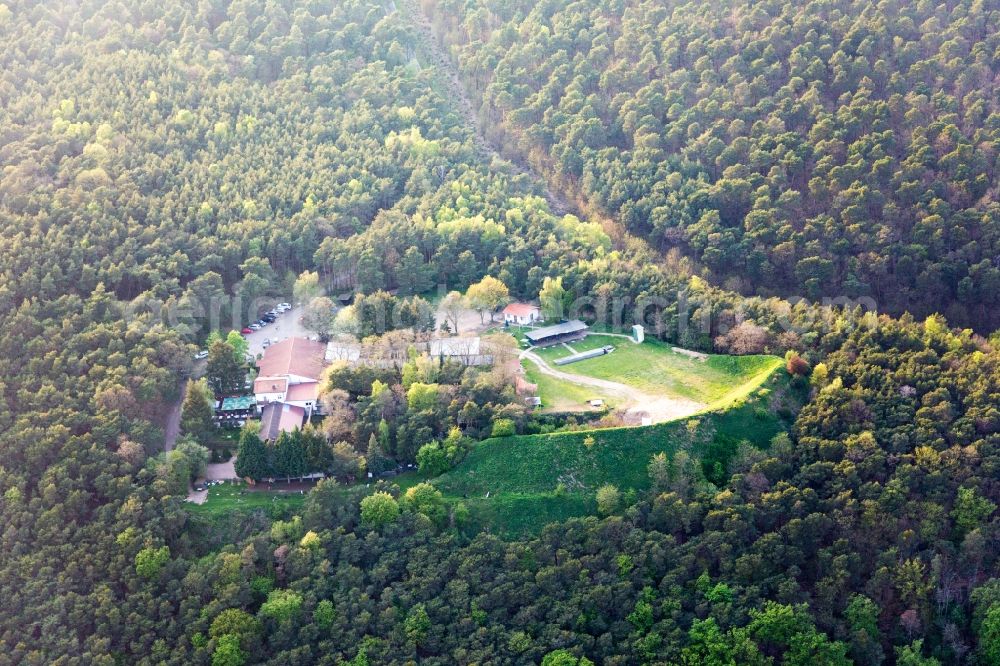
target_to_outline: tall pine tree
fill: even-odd
[[[256,432],[249,428],[245,428],[241,434],[237,457],[234,465],[236,474],[241,477],[257,480],[273,474],[273,470],[269,469],[268,452],[265,445]]]
[[[300,429],[290,433],[282,432],[273,446],[273,463],[274,471],[277,476],[290,477],[298,477],[307,473],[307,462]]]
[[[193,380],[189,379],[187,383],[185,398],[182,405],[181,432],[194,438],[197,442],[206,445],[212,441],[214,433],[212,402],[212,396],[203,380]]]
[[[237,361],[235,349],[224,340],[218,340],[210,345],[206,374],[208,383],[215,395],[219,397],[239,394],[243,392],[246,375],[246,370],[242,361]]]
[[[367,470],[377,475],[393,467],[393,463],[386,455],[382,444],[373,432],[369,439],[366,455]],[[384,419],[380,424],[380,432],[381,430],[381,425],[385,423]]]

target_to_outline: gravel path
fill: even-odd
[[[209,463],[207,467],[205,476],[206,480],[229,480],[237,478],[234,466],[237,457],[233,455],[228,462],[220,463]]]
[[[626,414],[640,417],[644,415],[649,417],[653,423],[668,421],[692,415],[704,409],[707,405],[692,400],[651,395],[625,384],[568,372],[550,367],[540,356],[529,350],[521,351],[520,357],[534,363],[542,374],[580,385],[597,388],[620,397],[627,402]]]
[[[185,501],[200,505],[207,501],[208,493],[208,489],[198,491],[191,489],[188,494]]]

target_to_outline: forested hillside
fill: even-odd
[[[180,297],[194,281],[192,299],[208,292],[232,289],[247,301],[315,264],[313,256],[325,238],[342,239],[368,228],[381,210],[401,211],[380,227],[404,227],[399,252],[367,254],[364,290],[399,286],[394,269],[408,248],[418,247],[421,265],[431,261],[428,279],[466,286],[489,267],[496,271],[515,245],[538,251],[554,234],[569,244],[549,248],[554,258],[584,241],[587,252],[602,244],[591,232],[558,223],[532,195],[533,185],[476,162],[469,132],[416,62],[409,28],[380,6],[363,2],[283,4],[248,3],[180,5],[167,10],[148,4],[86,2],[74,12],[61,6],[26,2],[5,11],[0,153],[4,283],[1,301],[9,307],[24,298],[88,292],[101,282],[120,299]],[[359,249],[344,266],[324,252],[318,264],[330,270],[353,271],[362,254]],[[39,53],[38,44],[53,44],[53,50]]]
[[[809,297],[872,296],[884,312],[945,313],[953,323],[990,331],[1000,323],[996,308],[1000,294],[1000,209],[997,204],[997,149],[1000,132],[997,80],[1000,15],[992,4],[972,1],[926,2],[706,2],[597,1],[424,0],[423,4],[458,63],[494,136],[510,153],[528,156],[552,183],[664,249],[680,247],[717,280],[745,293]]]
[[[937,309],[988,334],[998,297],[995,185],[997,13],[989,3],[696,3],[427,1],[424,6],[483,105],[489,135],[593,211],[593,220],[552,214],[538,180],[497,158],[486,162],[405,13],[369,0],[119,2],[7,0],[0,4],[0,582],[0,664],[518,664],[987,665],[1000,663],[1000,353],[993,342],[926,313]],[[516,297],[535,298],[547,277],[563,277],[567,292],[616,299],[652,298],[669,342],[732,353],[788,352],[784,381],[807,401],[799,413],[743,415],[784,431],[760,449],[742,440],[706,474],[693,443],[706,424],[677,422],[661,454],[629,463],[649,476],[628,491],[550,485],[600,515],[550,525],[536,536],[507,542],[469,519],[468,506],[418,478],[347,485],[327,478],[294,506],[225,517],[232,522],[209,537],[177,493],[190,481],[179,451],[163,457],[165,418],[209,330],[197,310],[215,299],[238,329],[256,296],[286,297],[303,270],[316,271],[328,289],[360,292],[359,302],[468,286],[488,274],[502,280]],[[382,451],[408,463],[426,445],[444,469],[480,436],[513,432],[513,394],[497,377],[410,361],[399,373],[331,372],[325,379],[351,417],[307,434],[320,453],[362,446],[396,427],[395,448]],[[800,288],[805,295],[872,295],[882,308],[919,313],[895,318],[785,303]],[[599,439],[580,433],[566,440],[599,447]],[[613,233],[612,216],[640,240]]]

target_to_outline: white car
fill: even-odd
[[[263,343],[262,344],[262,348],[266,349],[267,348],[271,345],[271,343],[270,339],[265,339]]]
[[[210,353],[206,350],[201,350],[194,355],[194,360],[202,360],[207,358],[209,354]]]
[[[256,331],[260,330],[261,326],[257,323],[253,323],[248,326],[251,330]]]
[[[282,302],[284,303],[280,303],[278,307],[283,308],[281,309],[286,310],[291,309],[292,305],[286,302]]]

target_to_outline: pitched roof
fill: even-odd
[[[258,364],[260,377],[277,377],[291,375],[300,376],[318,380],[325,365],[326,344],[304,338],[293,337],[274,344],[267,348]]]
[[[588,329],[587,325],[579,320],[573,320],[552,326],[536,329],[525,334],[525,338],[534,343],[537,341],[556,336],[579,332]]]
[[[480,337],[454,337],[452,338],[440,338],[431,340],[429,346],[430,355],[434,357],[471,356],[479,355],[480,351]]]
[[[520,303],[516,302],[508,304],[504,309],[502,314],[506,315],[510,315],[518,317],[524,317],[529,316],[534,312],[540,311],[540,307],[525,303]]]
[[[286,391],[288,381],[286,377],[259,377],[254,382],[253,389],[255,394],[283,393]]]
[[[281,432],[290,432],[302,426],[305,416],[305,412],[303,408],[283,403],[269,403],[262,410],[260,431],[259,435],[262,440],[275,440]]]
[[[285,397],[286,402],[315,401],[319,393],[319,382],[302,382],[304,383],[294,384],[289,387]]]

